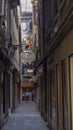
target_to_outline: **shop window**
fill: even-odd
[[[51,100],[51,110],[50,108],[51,112],[51,118],[54,120],[56,120],[56,93],[55,89],[56,91],[55,86],[55,70],[53,68],[50,72],[50,85],[51,89],[50,87],[51,91],[51,96],[50,94],[51,98],[50,96]]]
[[[65,61],[62,61],[62,99],[63,113],[63,124],[64,130],[68,130],[67,127],[68,129],[67,124],[68,124],[67,119],[67,94],[66,81],[66,65]]]

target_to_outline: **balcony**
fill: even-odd
[[[20,5],[20,0],[9,0],[10,2],[11,9],[13,9]]]

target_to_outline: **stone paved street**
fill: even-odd
[[[46,125],[41,116],[37,108],[37,105],[33,102],[23,102],[21,103],[20,103],[18,107],[15,111],[16,112],[12,113],[6,124],[3,126],[2,130],[49,130]]]

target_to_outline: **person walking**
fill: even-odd
[[[26,101],[29,101],[29,92],[27,90],[25,95],[26,97]]]

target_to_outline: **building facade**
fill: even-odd
[[[40,77],[39,76],[40,94],[40,104],[39,106],[41,113],[46,121],[48,122],[48,125],[51,130],[73,130],[73,104],[72,93],[73,89],[72,84],[72,78],[73,64],[72,60],[73,56],[73,1],[71,0],[50,0],[40,0],[39,3],[39,10],[38,15],[39,15],[38,19],[39,23],[38,27],[39,29],[39,57],[37,67],[38,71],[41,66],[42,66],[42,73]]]
[[[19,86],[20,80],[20,72],[19,74],[20,68],[20,49],[17,47],[21,45],[20,40],[20,24],[18,18],[19,20],[19,15],[18,15],[14,13],[18,13],[18,5],[20,8],[20,1],[18,0],[15,1],[11,0],[1,0],[0,3],[0,127],[2,126],[5,121],[8,117],[10,113],[10,111],[13,111],[17,104],[19,100],[19,92],[20,84]],[[13,95],[15,95],[15,98],[17,99],[14,99]]]

